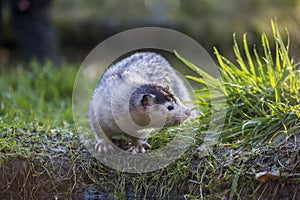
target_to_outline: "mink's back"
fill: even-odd
[[[103,75],[97,86],[98,87],[104,86],[105,87],[109,86],[113,81],[121,81],[125,79],[130,75],[134,76],[144,79],[144,82],[159,84],[166,85],[172,85],[172,79],[177,79],[175,72],[166,59],[156,53],[150,52],[144,52],[140,53],[136,53],[124,59],[110,67]],[[140,81],[137,77],[136,81]]]

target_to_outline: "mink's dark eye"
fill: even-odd
[[[174,109],[174,107],[173,106],[169,106],[166,108],[170,111]]]

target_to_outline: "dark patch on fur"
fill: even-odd
[[[132,95],[130,99],[130,105],[134,107],[137,105],[134,105],[135,99],[139,97],[141,93],[142,94],[150,94],[155,96],[155,104],[163,104],[168,101],[172,101],[177,103],[173,92],[168,86],[166,87],[160,86],[162,85],[150,84],[146,84],[137,88]]]

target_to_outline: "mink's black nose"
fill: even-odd
[[[187,109],[184,113],[188,116],[192,115],[191,114],[191,113],[190,109]]]

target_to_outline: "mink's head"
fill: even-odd
[[[164,127],[179,125],[189,117],[191,113],[190,109],[183,105],[180,100],[176,97],[168,85],[165,87],[160,85],[154,84],[146,84],[137,88],[133,93],[130,99],[130,111],[132,118],[138,125],[145,126],[149,124],[151,120],[157,120],[161,124],[162,122]]]

